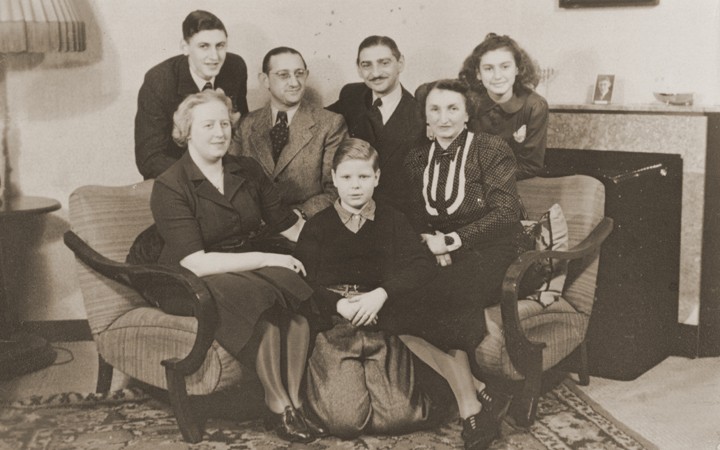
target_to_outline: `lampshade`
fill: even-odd
[[[86,46],[85,35],[85,25],[80,19],[72,0],[0,0],[0,53],[12,53],[27,52],[34,53],[57,52],[73,52],[84,51]]]

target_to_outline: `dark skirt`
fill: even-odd
[[[243,348],[247,345],[253,335],[255,326],[264,314],[284,310],[294,312],[307,310],[305,302],[311,298],[313,291],[298,274],[288,269],[279,267],[268,267],[251,271],[226,273],[207,276],[203,278],[215,300],[219,321],[215,336],[217,341],[230,353],[240,359]]]
[[[473,352],[487,334],[487,328],[484,313],[485,308],[500,302],[504,275],[508,267],[517,256],[517,245],[511,238],[485,246],[481,249],[460,249],[452,253],[452,265],[440,267],[437,276],[429,283],[413,293],[399,298],[390,299],[379,313],[378,322],[379,327],[393,334],[408,334],[417,336],[444,350],[456,349]]]

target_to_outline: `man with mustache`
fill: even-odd
[[[266,106],[251,112],[241,119],[240,128],[234,139],[230,152],[236,155],[248,156],[256,159],[269,177],[279,189],[284,202],[294,208],[299,215],[309,218],[332,204],[337,197],[337,191],[333,184],[331,173],[333,157],[340,143],[347,135],[347,128],[342,116],[323,109],[314,107],[303,100],[309,73],[304,58],[297,50],[287,47],[279,47],[271,50],[264,56],[259,81],[270,92],[270,101]]]
[[[184,149],[176,144],[171,137],[173,126],[173,114],[185,97],[203,90],[221,88],[232,101],[234,108],[242,114],[247,113],[248,107],[246,99],[247,69],[245,62],[239,55],[227,52],[227,32],[221,20],[210,12],[197,10],[190,13],[182,23],[183,38],[181,45],[183,54],[172,57],[150,69],[146,74],[138,95],[138,108],[135,120],[135,154],[136,164],[144,179],[156,178],[182,156]]]
[[[342,88],[338,100],[326,109],[344,115],[351,136],[367,141],[378,151],[381,174],[379,185],[375,192],[375,198],[381,198],[407,214],[407,184],[404,180],[404,160],[411,146],[424,137],[425,129],[420,106],[413,96],[401,86],[399,77],[404,68],[404,58],[394,40],[389,37],[372,35],[366,38],[360,43],[356,62],[358,73],[365,83],[349,83]]]

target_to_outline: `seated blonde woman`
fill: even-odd
[[[300,276],[306,272],[301,262],[289,255],[258,251],[253,245],[253,237],[263,222],[289,240],[296,241],[304,222],[291,210],[282,206],[278,192],[254,159],[227,155],[232,130],[238,115],[233,113],[230,99],[221,91],[209,90],[186,97],[174,115],[173,139],[187,150],[179,160],[156,179],[151,198],[151,207],[158,231],[164,242],[159,263],[179,264],[203,278],[214,297],[220,321],[216,334],[217,341],[237,358],[246,359],[249,353],[254,357],[256,370],[265,392],[265,400],[270,413],[266,425],[287,441],[308,442],[323,432],[305,420],[299,391],[306,364],[310,332],[307,319],[299,311],[306,310],[312,291]]]

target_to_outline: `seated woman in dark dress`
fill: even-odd
[[[305,272],[302,263],[290,255],[261,252],[252,247],[252,239],[263,221],[289,240],[296,241],[304,221],[282,204],[278,193],[257,162],[252,159],[227,155],[232,129],[238,118],[232,110],[231,100],[221,91],[209,90],[186,97],[174,115],[173,139],[188,149],[181,159],[156,179],[151,198],[151,208],[159,233],[165,242],[159,263],[179,264],[203,278],[215,300],[219,318],[216,340],[239,360],[257,348],[255,366],[265,392],[265,401],[272,414],[266,422],[267,427],[273,427],[280,437],[290,441],[309,442],[320,432],[305,420],[299,391],[306,364],[310,332],[307,319],[297,311],[307,307],[312,291],[299,275]],[[283,352],[287,361],[280,364]]]
[[[500,301],[502,281],[506,270],[518,253],[516,236],[521,232],[521,204],[516,189],[516,164],[512,151],[502,138],[484,133],[472,133],[465,128],[469,118],[468,86],[460,80],[441,80],[429,84],[424,109],[428,125],[435,139],[411,150],[406,159],[406,169],[413,198],[413,223],[427,247],[435,256],[440,267],[438,274],[414,305],[408,303],[401,339],[419,357],[447,380],[455,396],[463,422],[463,438],[467,449],[486,449],[499,433],[500,424],[509,404],[509,397],[485,388],[473,376],[475,350],[486,335],[484,308]]]
[[[517,179],[523,179],[535,176],[543,169],[546,148],[548,117],[548,102],[534,90],[538,82],[538,75],[535,64],[525,51],[512,38],[489,33],[465,60],[459,78],[470,85],[479,98],[468,127],[473,132],[484,132],[500,136],[507,142],[514,152],[518,164]]]

